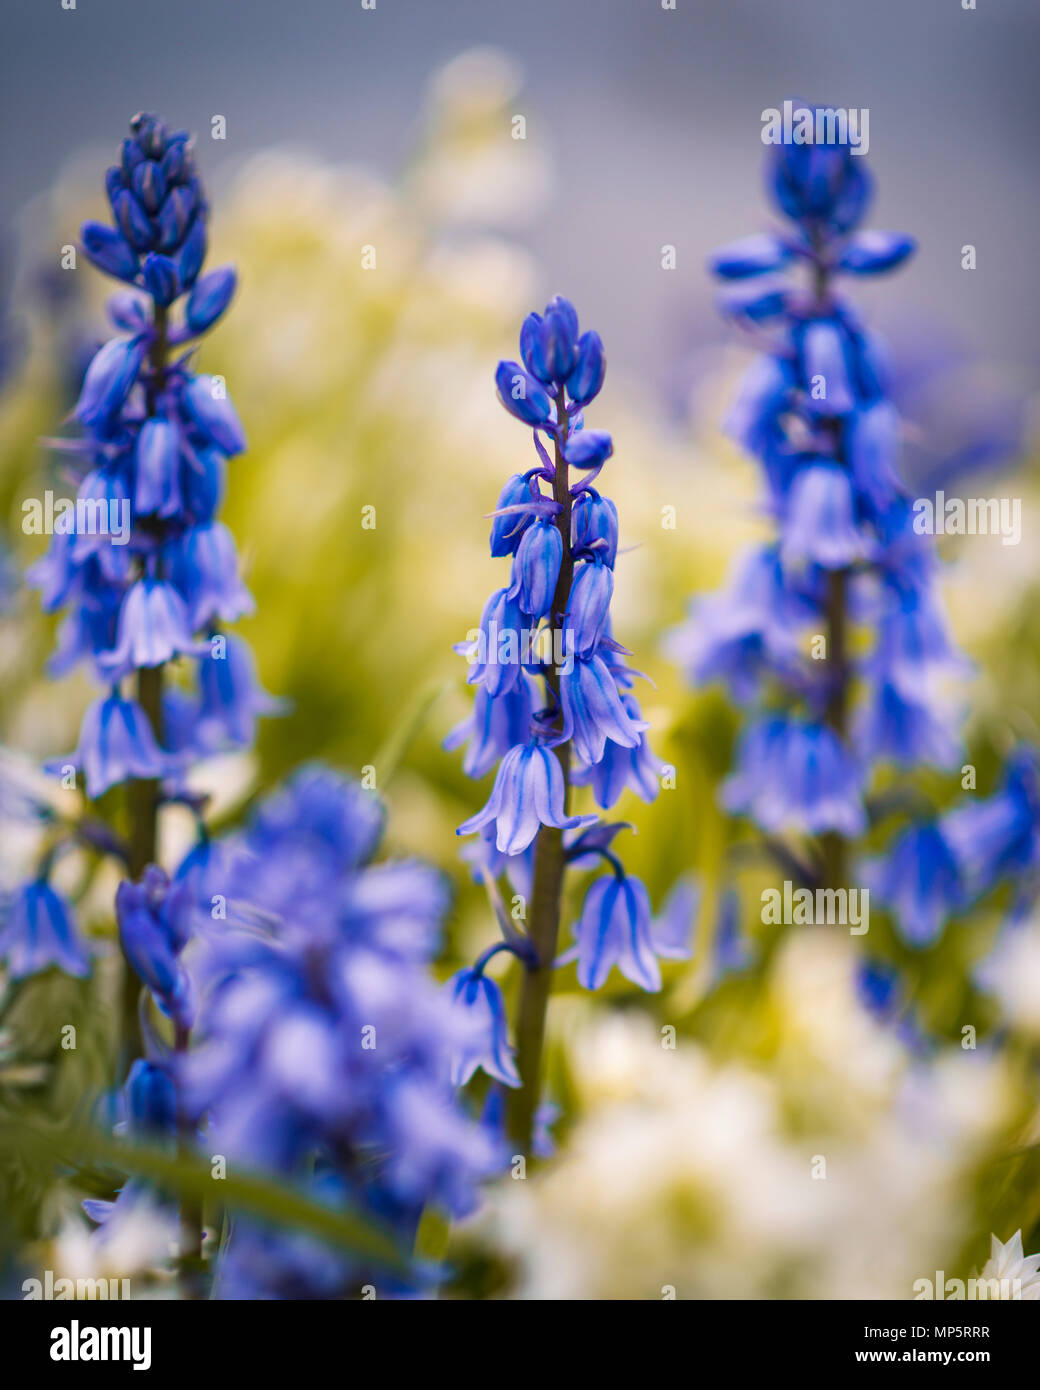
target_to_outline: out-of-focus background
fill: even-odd
[[[443,965],[470,956],[494,934],[486,902],[459,859],[454,827],[486,799],[440,742],[469,709],[464,662],[452,652],[506,571],[487,555],[487,521],[506,474],[531,466],[529,437],[496,403],[491,376],[527,312],[562,291],[605,340],[611,369],[588,420],[616,438],[604,485],[622,516],[614,630],[656,685],[640,695],[656,751],[676,768],[675,786],[648,808],[628,796],[618,810],[637,827],[625,861],[646,879],[656,908],[681,873],[695,871],[704,886],[694,964],[669,967],[664,995],[650,1005],[614,984],[606,992],[626,1015],[594,1022],[569,970],[560,974],[554,1087],[589,1119],[554,1177],[493,1217],[498,1249],[520,1248],[516,1288],[552,1296],[654,1296],[663,1259],[703,1296],[908,1296],[911,1279],[959,1258],[982,1263],[981,1231],[1040,1214],[976,1165],[988,1145],[1021,1140],[1023,1095],[999,1058],[982,1058],[970,1084],[935,1070],[925,1104],[894,1043],[862,1015],[851,988],[852,944],[807,933],[787,945],[774,969],[717,984],[710,946],[730,827],[714,805],[736,724],[718,693],[691,694],[662,650],[693,592],[715,586],[738,547],[759,532],[755,474],[717,428],[746,354],[715,314],[706,253],[763,225],[761,111],[792,96],[870,109],[870,164],[880,191],[867,224],[912,232],[921,251],[900,274],[856,293],[892,342],[909,475],[925,489],[944,479],[1023,499],[1023,543],[976,536],[949,542],[947,596],[958,636],[978,666],[962,694],[982,787],[1014,738],[1037,739],[1038,570],[1032,526],[1040,504],[1032,446],[1040,325],[1027,297],[1040,198],[1034,173],[1040,11],[1028,0],[965,11],[953,0],[874,0],[870,5],[678,0],[531,0],[515,3],[329,0],[154,3],[16,0],[7,5],[0,109],[5,123],[4,378],[0,386],[0,520],[9,576],[43,548],[20,530],[21,500],[57,483],[56,463],[36,443],[69,412],[88,356],[105,335],[101,276],[59,266],[84,217],[103,215],[101,180],[134,111],[144,107],[193,132],[213,212],[212,266],[232,260],[241,274],[237,303],[201,351],[202,369],[225,375],[251,442],[231,471],[226,519],[238,538],[258,613],[245,625],[267,687],[292,702],[287,717],[264,724],[257,753],[203,770],[226,816],[301,761],[318,757],[353,770],[372,765],[390,807],[390,848],[440,863],[456,888]],[[33,761],[73,747],[88,684],[42,674],[53,633],[34,596],[10,584],[0,628],[2,743]],[[942,981],[979,950],[959,937],[935,953],[920,1000],[936,1029],[953,1026]],[[839,1164],[825,1205],[806,1198],[804,1167],[827,1141]],[[687,1045],[681,1069],[663,1075],[656,1029],[675,1024]],[[95,932],[110,931],[110,883],[97,886]],[[7,846],[2,873],[18,877],[17,847]],[[964,244],[976,245],[978,269],[961,270]]]

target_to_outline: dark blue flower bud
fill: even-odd
[[[117,194],[113,202],[113,210],[120,229],[126,239],[135,250],[144,252],[149,249],[152,243],[153,235],[152,228],[147,215],[141,205],[130,191],[125,190]]]
[[[613,453],[613,443],[610,435],[606,431],[582,430],[573,434],[568,438],[564,447],[564,456],[569,465],[581,468],[590,468],[600,465]]]
[[[143,1058],[138,1058],[131,1067],[125,1087],[128,1129],[135,1136],[161,1136],[170,1134],[175,1130],[177,1116],[176,1093],[172,1080],[165,1069]]]
[[[118,231],[97,222],[86,222],[81,229],[81,236],[84,252],[95,265],[104,272],[125,281],[133,282],[138,270],[138,257]]]
[[[599,393],[605,376],[606,362],[602,341],[597,333],[589,330],[578,339],[576,362],[566,382],[566,388],[572,400],[584,406]]]
[[[490,539],[491,556],[498,558],[515,553],[521,537],[533,520],[533,516],[519,513],[512,513],[505,516],[496,516],[493,520]],[[531,484],[518,474],[508,479],[498,499],[498,509],[529,502],[531,498]]]
[[[169,251],[178,246],[183,239],[194,214],[197,200],[194,192],[190,188],[178,185],[170,190],[163,202],[158,215],[158,245],[161,250]]]
[[[236,288],[236,275],[232,266],[224,266],[210,272],[195,284],[188,301],[185,313],[187,325],[194,335],[202,333],[220,318],[228,306]]]
[[[130,123],[131,132],[144,154],[151,159],[161,159],[165,151],[168,131],[164,122],[155,114],[142,112],[134,116]]]
[[[159,305],[169,306],[180,292],[177,269],[173,261],[165,255],[149,254],[145,259],[142,270],[145,287]]]
[[[559,531],[553,523],[540,519],[523,534],[514,561],[512,584],[506,597],[518,599],[522,611],[534,619],[540,619],[548,614],[552,604],[562,562],[563,544]]]
[[[552,374],[545,355],[544,322],[539,314],[532,312],[524,321],[520,334],[520,347],[522,359],[529,372],[545,384],[552,383]]]
[[[517,362],[501,360],[496,371],[495,380],[500,401],[510,413],[525,423],[532,425],[544,424],[551,419],[553,412],[551,399],[535,378],[527,373]]]
[[[574,549],[594,548],[597,554],[602,555],[606,564],[612,568],[616,559],[618,540],[618,518],[614,502],[593,492],[583,492],[576,501],[572,515],[572,545]]]
[[[144,357],[145,343],[142,338],[116,338],[102,346],[91,361],[85,376],[80,396],[74,411],[75,418],[89,427],[105,428],[121,408],[134,385]]]
[[[543,320],[542,330],[546,363],[554,380],[562,383],[567,380],[576,363],[579,326],[577,313],[572,304],[561,296],[555,296],[548,305]]]
[[[186,132],[180,132],[170,138],[167,149],[162,161],[162,171],[168,187],[174,184],[185,182],[192,172],[192,164],[189,145],[189,137]]]
[[[145,160],[136,166],[131,177],[131,188],[148,215],[153,216],[157,213],[166,193],[165,179],[160,166],[152,160]]]
[[[178,260],[179,277],[182,288],[186,290],[193,285],[205,259],[207,244],[205,225],[202,217],[196,218],[180,252]],[[173,196],[181,190],[175,190]]]
[[[719,307],[723,313],[743,317],[757,323],[776,317],[785,312],[787,305],[787,286],[781,282],[762,283],[756,279],[749,282],[730,285],[718,296]]]
[[[121,163],[124,175],[128,183],[136,166],[146,157],[135,139],[127,138],[122,142],[121,153]]]
[[[839,263],[840,269],[857,274],[872,274],[884,272],[896,267],[911,255],[916,248],[915,238],[902,234],[879,231],[862,231],[852,237],[846,246]]]
[[[712,272],[724,278],[738,279],[777,270],[790,259],[791,252],[782,240],[773,233],[748,236],[726,246],[709,258],[709,266]]]
[[[119,192],[127,188],[127,182],[122,169],[118,166],[112,166],[106,171],[105,180],[106,195],[111,203]]]

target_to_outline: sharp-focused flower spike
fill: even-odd
[[[472,716],[446,736],[446,748],[468,744],[464,769],[469,776],[484,776],[499,762],[488,804],[460,826],[458,834],[482,837],[464,856],[486,885],[505,940],[490,951],[511,950],[524,967],[516,1068],[504,1049],[505,1017],[498,988],[483,979],[484,954],[472,971],[460,971],[449,987],[485,1021],[476,1041],[458,1055],[454,1076],[464,1085],[479,1065],[510,1088],[508,1134],[527,1151],[536,1146],[540,1057],[551,971],[562,959],[557,952],[566,869],[578,872],[610,863],[613,877],[594,886],[591,903],[606,895],[604,942],[591,948],[585,932],[581,981],[597,988],[614,961],[643,988],[660,988],[660,975],[650,943],[650,915],[646,889],[627,878],[610,845],[617,827],[575,843],[572,834],[598,818],[571,810],[571,789],[587,787],[602,808],[611,806],[628,790],[649,803],[658,793],[661,767],[643,736],[648,725],[629,691],[635,675],[625,664],[610,621],[620,531],[616,506],[592,486],[614,455],[610,433],[585,427],[583,407],[601,391],[605,370],[604,346],[595,331],[582,332],[574,305],[557,295],[541,313],[528,314],[519,333],[522,363],[499,362],[495,380],[499,398],[510,413],[533,429],[537,461],[528,473],[510,476],[499,496],[490,538],[492,556],[513,557],[509,587],[495,591],[485,605],[477,638],[455,648],[471,662],[470,684],[479,685]],[[496,881],[502,876],[533,905],[522,935],[509,926]],[[544,701],[532,693],[543,684]]]

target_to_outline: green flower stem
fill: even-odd
[[[157,778],[130,782],[128,786],[129,836],[129,876],[138,880],[147,866],[156,861],[157,853],[160,783]],[[124,956],[122,1012],[123,1074],[142,1050],[138,1011],[140,984],[131,964]],[[166,307],[156,304],[154,321],[155,335],[149,354],[151,373],[146,392],[146,411],[151,416],[164,385],[168,363],[168,319]],[[163,669],[159,666],[138,670],[136,698],[148,718],[157,742],[161,743]]]
[[[510,1140],[522,1154],[528,1155],[540,1093],[546,1018],[558,937],[565,864],[562,830],[545,826],[537,833],[531,902],[529,906],[529,934],[538,962],[524,971],[517,1028],[517,1066],[523,1084],[510,1093],[507,1111],[507,1131]],[[555,439],[554,499],[563,508],[554,520],[563,542],[563,555],[552,607],[554,622],[563,624],[568,609],[574,566],[571,550],[571,499],[567,464],[562,453],[567,434],[564,393],[561,389],[556,396],[557,419],[565,423]],[[569,814],[570,741],[556,748],[564,778],[564,812]],[[553,665],[546,678],[558,708],[557,731],[562,730],[562,709],[560,703],[559,670]],[[566,651],[564,642],[557,645],[554,632],[554,653]]]

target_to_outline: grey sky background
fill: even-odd
[[[568,292],[611,344],[613,358],[650,374],[664,373],[673,350],[699,331],[715,332],[703,259],[716,244],[759,228],[766,214],[761,189],[760,111],[792,96],[870,109],[870,162],[880,188],[871,223],[910,231],[921,240],[921,256],[886,288],[884,311],[943,322],[983,357],[1002,360],[1030,380],[1040,349],[1034,270],[1040,218],[1037,180],[1039,0],[981,0],[967,13],[959,0],[678,0],[675,12],[662,11],[659,0],[381,0],[367,13],[358,0],[78,0],[75,11],[62,11],[61,0],[1,0],[0,111],[3,122],[2,180],[8,216],[45,189],[80,147],[101,142],[115,148],[131,112],[146,106],[180,125],[205,131],[214,111],[228,116],[229,141],[207,149],[207,184],[216,197],[231,162],[271,144],[287,141],[392,174],[411,149],[427,77],[440,64],[473,44],[494,43],[520,62],[528,78],[523,103],[531,131],[546,137],[568,182],[525,237],[546,267],[545,292]],[[674,275],[658,269],[661,243],[675,243],[680,263]],[[978,246],[979,269],[960,270],[960,246]]]

